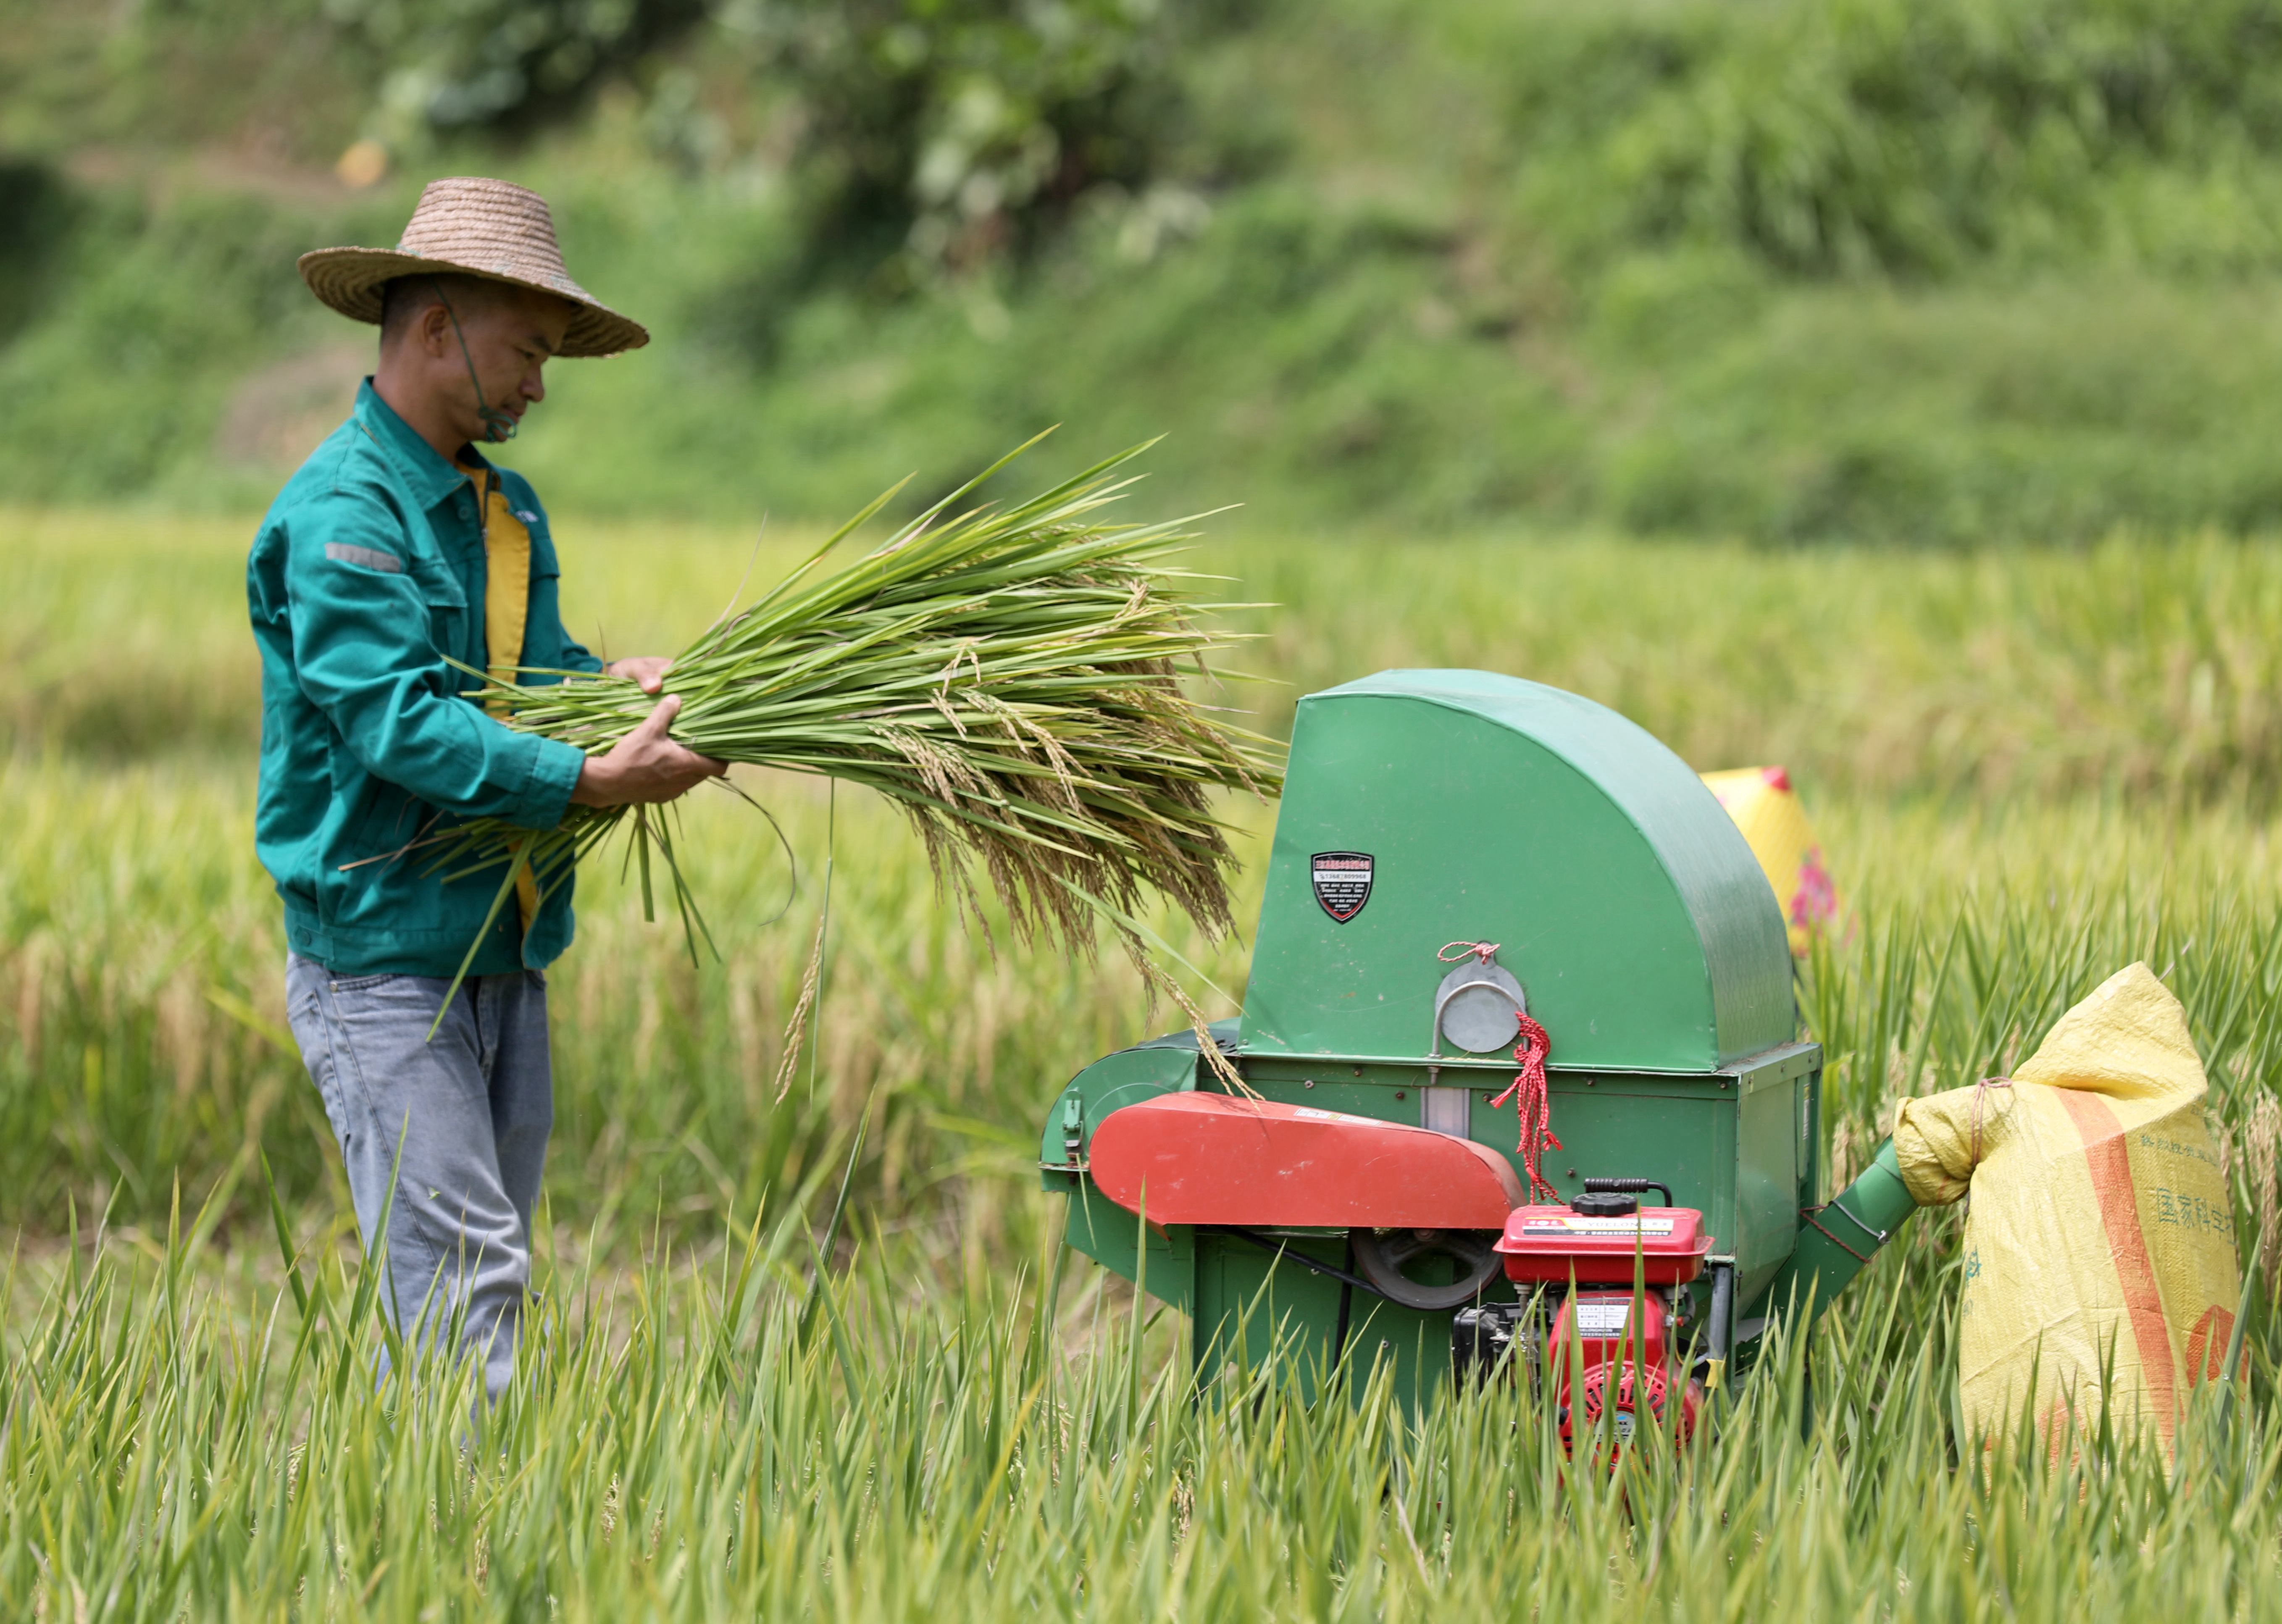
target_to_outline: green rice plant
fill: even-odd
[[[581,880],[581,946],[555,968],[558,1115],[531,1334],[510,1398],[477,1417],[465,1371],[415,1361],[384,1384],[327,1126],[283,1030],[276,904],[251,852],[252,758],[175,752],[120,769],[19,741],[0,782],[0,1220],[24,1232],[0,1283],[0,1616],[40,1619],[1425,1619],[2274,1617],[2282,1590],[2282,1441],[2270,1296],[2250,1316],[2251,1384],[2195,1411],[2175,1467],[2128,1441],[2063,1461],[1960,1436],[1952,1414],[1959,1216],[1918,1213],[1812,1333],[1774,1349],[1687,1459],[1639,1456],[1613,1480],[1563,1471],[1548,1417],[1502,1386],[1408,1414],[1378,1379],[1356,1404],[1313,1401],[1312,1371],[1273,1355],[1244,1383],[1195,1392],[1183,1317],[1054,1251],[1060,1203],[1036,1192],[1036,1113],[1076,1066],[1145,1034],[1143,975],[1116,955],[1081,963],[1036,941],[996,954],[935,898],[924,851],[880,796],[830,799],[817,771],[755,783],[802,853],[839,846],[832,943],[815,1008],[818,1090],[771,1108],[772,1039],[801,991],[816,897],[773,929],[783,872],[730,796],[697,797],[676,858],[713,915],[718,961],[643,926],[639,879],[605,864]],[[1271,665],[1307,687],[1423,656],[1533,672],[1618,703],[1708,766],[1789,755],[1855,921],[1801,968],[1802,1023],[1826,1048],[1834,1159],[1867,1157],[1893,1100],[2002,1071],[2106,973],[2144,958],[2181,997],[2209,1072],[2244,1255],[2277,1227],[2275,1095],[2282,1084],[2282,844],[2271,837],[2268,724],[2249,702],[2280,575],[2264,550],[2201,543],[2141,556],[1780,559],[1582,545],[1531,550],[1534,597],[1486,587],[1489,548],[1251,549],[1248,592],[1320,606],[1269,621]],[[182,568],[181,648],[150,622],[145,668],[238,683],[229,536],[152,525],[158,557],[211,547],[214,567]],[[734,569],[728,541],[603,549],[577,578],[624,601],[656,574],[664,600]],[[106,520],[66,517],[72,548],[36,548],[58,603],[88,592],[139,554]],[[2201,763],[2131,785],[2134,742],[2185,734],[2206,652],[2220,672]],[[1230,987],[1244,952],[1160,902],[1135,918]],[[1256,892],[1270,812],[1230,798],[1239,922]],[[1900,714],[1891,778],[1841,731],[1879,711]],[[861,1123],[841,1250],[817,1236]],[[256,1153],[279,1169],[289,1265],[275,1253]],[[1792,695],[1793,672],[1842,673],[1849,648],[1867,674]],[[91,664],[48,690],[73,703],[117,674]],[[976,905],[1011,939],[1003,899],[982,886]],[[171,1185],[210,1203],[169,1224]],[[2013,741],[2014,777],[1981,776]]]
[[[1181,688],[1181,667],[1208,676],[1204,656],[1224,639],[1197,618],[1234,606],[1192,602],[1168,562],[1188,521],[1111,526],[1094,517],[1132,483],[1114,476],[1138,447],[1012,506],[956,507],[1024,447],[932,505],[850,567],[810,584],[806,579],[841,540],[879,512],[896,491],[879,496],[753,605],[715,624],[676,657],[664,689],[682,701],[671,731],[681,744],[725,762],[829,776],[878,791],[904,812],[923,839],[939,883],[972,909],[976,900],[968,863],[979,863],[1019,937],[1044,927],[1083,952],[1104,916],[1146,964],[1138,913],[1151,891],[1168,897],[1212,936],[1229,930],[1234,857],[1210,797],[1223,789],[1273,796],[1282,781],[1265,740],[1222,724]],[[663,862],[693,949],[705,927],[676,855],[671,817],[644,807],[573,808],[556,829],[537,834],[496,821],[469,822],[442,835],[441,869],[508,868],[495,910],[523,871],[551,886],[614,835],[628,835],[648,905],[653,851]],[[532,690],[493,679],[514,702],[511,725],[602,753],[641,723],[656,702],[631,680],[603,677]]]
[[[1196,1387],[1168,1313],[1021,1263],[960,1283],[923,1240],[870,1224],[845,1269],[818,1271],[805,1237],[828,1181],[816,1181],[690,1255],[653,1254],[626,1273],[546,1259],[515,1382],[499,1407],[480,1410],[468,1367],[415,1356],[379,1380],[370,1266],[285,1234],[286,1263],[217,1254],[209,1221],[23,1260],[4,1279],[12,1307],[0,1359],[0,1611],[28,1619],[600,1620],[1345,1620],[1533,1617],[1565,1621],[1858,1618],[1940,1620],[2272,1617],[2282,1573],[2282,1427],[2262,1388],[2205,1390],[2182,1426],[2177,1466],[2131,1437],[2064,1457],[1958,1434],[1942,1278],[1891,1252],[1810,1339],[1785,1335],[1680,1456],[1649,1433],[1611,1474],[1564,1466],[1550,1400],[1501,1381],[1406,1411],[1380,1367],[1358,1373],[1358,1399],[1316,1400],[1316,1371],[1275,1348],[1246,1376]]]

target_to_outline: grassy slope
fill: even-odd
[[[249,108],[228,38],[175,42],[85,115],[26,94],[0,142],[52,159],[75,179],[65,231],[19,245],[43,267],[0,346],[0,486],[27,501],[148,493],[223,506],[259,501],[354,375],[357,333],[310,306],[290,266],[307,245],[391,238],[423,174],[493,169],[541,186],[557,200],[572,261],[590,286],[654,323],[656,346],[610,366],[559,369],[558,433],[529,455],[547,492],[594,511],[821,517],[908,470],[931,488],[1024,432],[1062,420],[1086,448],[1169,432],[1159,462],[1189,503],[1243,501],[1282,524],[1435,534],[1511,516],[1769,542],[1851,538],[1967,544],[2276,524],[2282,249],[2269,0],[2208,5],[1646,0],[1588,9],[1343,0],[1333,7],[1268,7],[1185,59],[1196,150],[1154,200],[1098,195],[1042,262],[897,302],[872,298],[859,277],[801,282],[796,191],[762,142],[693,173],[657,155],[639,106],[611,98],[583,126],[527,149],[438,151],[375,194],[344,194],[322,171],[343,128],[338,65]],[[229,84],[208,128],[159,119],[136,75]],[[27,87],[74,82],[93,48],[26,31],[27,58],[0,63]],[[691,63],[713,102],[742,105],[737,52],[695,51]]]

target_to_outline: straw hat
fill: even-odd
[[[649,341],[643,326],[601,304],[567,275],[547,205],[538,193],[499,180],[456,176],[428,183],[395,249],[335,247],[306,253],[297,263],[303,279],[322,302],[353,319],[376,324],[382,320],[382,286],[391,279],[429,271],[470,275],[560,296],[578,305],[558,353],[563,357],[604,356],[642,346]]]

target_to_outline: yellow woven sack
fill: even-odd
[[[2054,1449],[2071,1413],[2079,1429],[2097,1427],[2102,1410],[2101,1371],[2113,1357],[2107,1414],[2119,1434],[2152,1424],[2167,1454],[2187,1390],[2222,1371],[2239,1294],[2231,1201],[2203,1115],[2207,1083],[2179,1003],[2142,963],[2112,977],[2063,1016],[2013,1078],[1900,1102],[1892,1139],[1906,1185],[1921,1205],[1951,1204],[1970,1193],[1960,1318],[1960,1390],[1966,1426],[1989,1441],[2014,1425],[2026,1402]]]
[[[1836,925],[1841,901],[1803,807],[1784,768],[1780,765],[1726,770],[1700,775],[1744,835],[1770,882],[1785,919],[1793,954],[1805,954],[1814,932]]]

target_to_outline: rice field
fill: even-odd
[[[748,781],[783,820],[799,869],[729,796],[695,809],[687,844],[723,958],[698,964],[609,872],[583,888],[581,944],[555,973],[558,1123],[542,1237],[543,1323],[510,1401],[480,1415],[457,1373],[400,1358],[376,1382],[376,1322],[320,1108],[283,1036],[278,921],[249,848],[255,695],[237,577],[246,524],[151,517],[0,512],[0,653],[17,677],[0,712],[0,1222],[18,1237],[0,1296],[0,1614],[48,1619],[1226,1618],[2045,1617],[2282,1614],[2276,1340],[2262,1313],[2247,1392],[2211,1395],[2173,1466],[2128,1449],[2071,1462],[1972,1448],[1952,1416],[1954,1213],[1922,1213],[1815,1333],[1766,1365],[1689,1460],[1636,1457],[1616,1480],[1561,1471],[1549,1418],[1513,1391],[1488,1391],[1414,1418],[1391,1401],[1311,1408],[1272,1363],[1252,1390],[1191,1398],[1173,1317],[1055,1257],[1055,1219],[1028,1169],[1041,1101],[1093,1055],[1179,1022],[1114,949],[1090,960],[976,935],[935,902],[923,852],[885,807],[791,778]],[[2282,1256],[2268,1101],[2282,1075],[2282,862],[2268,833],[2282,770],[2282,550],[2207,538],[2067,554],[1780,554],[1573,539],[1334,541],[1229,534],[1199,556],[1271,610],[1226,697],[1277,729],[1295,693],[1392,664],[1487,664],[1572,687],[1626,710],[1703,768],[1781,759],[1803,787],[1854,921],[1801,970],[1802,1013],[1827,1050],[1833,1158],[1859,1163],[1894,1099],[1993,1072],[2114,967],[2145,958],[2185,1002],[2215,1086],[2243,1247]],[[569,620],[618,655],[671,646],[803,539],[564,527]],[[828,860],[833,912],[814,1054],[780,1105],[777,1049],[816,925]],[[1242,983],[1242,944],[1212,949],[1168,916],[1155,926],[1224,987]],[[1273,809],[1234,807],[1253,888]]]

